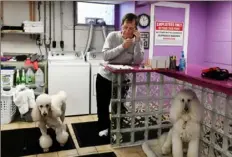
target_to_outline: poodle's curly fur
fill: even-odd
[[[154,157],[163,155],[172,157],[183,157],[185,149],[187,153],[187,157],[198,157],[199,148],[200,132],[200,123],[201,121],[203,108],[195,92],[190,89],[183,89],[176,95],[172,102],[170,110],[170,119],[173,125],[169,132],[162,135],[159,139],[151,140],[147,141],[142,144],[142,148],[145,153],[148,157]],[[184,147],[188,145],[187,149]]]
[[[66,126],[64,123],[65,114],[66,106],[66,102],[67,96],[65,92],[61,91],[56,94],[51,96],[47,94],[44,93],[38,96],[36,100],[36,106],[33,108],[32,113],[32,117],[33,121],[35,121],[39,122],[38,126],[40,129],[42,136],[41,134],[40,140],[39,138],[41,149],[42,147],[45,152],[49,151],[49,147],[51,147],[52,143],[53,143],[51,138],[47,133],[47,128],[51,128],[55,131],[56,135],[56,139],[60,144],[62,147],[67,141],[69,136],[66,130]]]

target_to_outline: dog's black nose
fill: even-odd
[[[186,111],[186,113],[189,109],[186,105],[184,109]]]
[[[48,113],[43,113],[43,116],[46,116],[47,114]]]

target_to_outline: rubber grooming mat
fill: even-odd
[[[38,128],[26,128],[28,129],[23,129],[9,130],[1,131],[1,153],[2,157],[15,157],[31,155],[44,153],[42,148],[40,147],[39,143],[39,139],[41,135],[40,129]],[[67,142],[64,147],[61,147],[59,143],[56,140],[56,136],[54,130],[49,128],[48,130],[48,134],[49,134],[53,141],[53,145],[49,148],[49,152],[54,152],[64,150],[76,149],[73,141],[69,132],[68,132],[70,136]]]
[[[107,137],[99,137],[97,127],[97,122],[95,121],[91,122],[79,123],[76,123],[72,124],[73,129],[79,145],[79,147],[87,147],[92,146],[105,145],[110,144],[110,135],[109,133]]]
[[[80,157],[117,157],[115,153],[111,152],[107,153],[95,154],[86,155],[82,156],[77,156]]]

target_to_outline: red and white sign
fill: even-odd
[[[170,46],[183,46],[183,23],[177,22],[158,21],[157,21],[155,23],[155,45]]]

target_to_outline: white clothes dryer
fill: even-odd
[[[103,52],[88,52],[87,55],[87,60],[90,64],[91,69],[90,72],[90,77],[91,75],[90,82],[91,80],[90,89],[90,112],[91,114],[95,114],[97,113],[97,109],[96,94],[96,78],[99,71],[100,65],[100,63],[104,62],[103,57]],[[110,110],[111,112],[111,108],[110,106]]]

